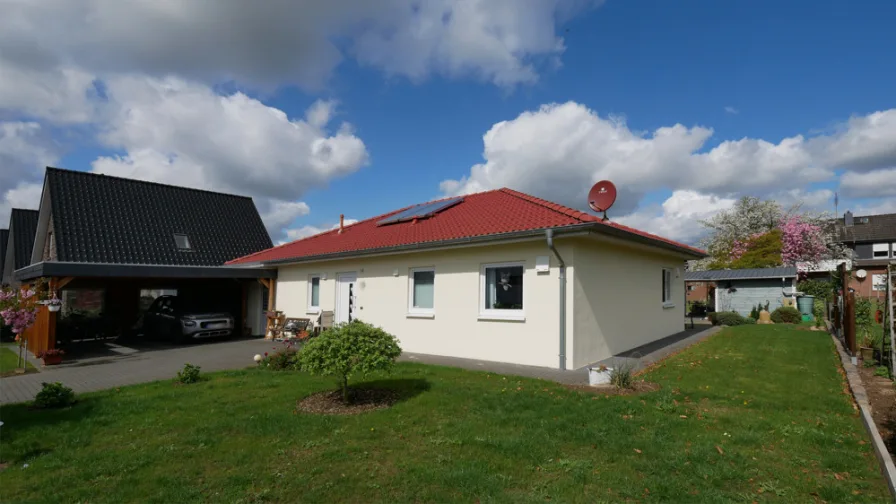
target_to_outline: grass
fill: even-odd
[[[18,348],[14,345],[2,344],[4,345],[0,345],[0,377],[15,375],[15,370],[18,366]],[[31,364],[26,361],[25,366],[26,372],[35,372],[36,370]]]
[[[548,502],[751,502],[883,502],[890,499],[867,436],[845,390],[831,342],[827,334],[776,325],[733,327],[668,359],[645,376],[663,385],[660,391],[639,396],[607,397],[541,381],[408,363],[399,364],[392,376],[376,378],[381,385],[399,388],[406,398],[390,409],[349,417],[314,416],[294,413],[295,401],[313,392],[334,387],[331,381],[296,373],[247,370],[213,374],[201,383],[179,387],[165,381],[88,394],[73,408],[57,411],[32,410],[25,405],[3,406],[0,456],[11,466],[0,473],[0,498],[5,502]]]

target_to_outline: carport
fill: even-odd
[[[201,298],[207,303],[211,303],[232,314],[243,336],[260,336],[264,334],[266,321],[264,311],[271,305],[276,285],[276,270],[253,267],[208,266],[178,266],[45,262],[41,262],[15,271],[16,279],[25,284],[34,284],[42,278],[51,294],[55,292],[63,304],[60,311],[52,312],[45,306],[41,307],[35,324],[25,334],[29,349],[32,353],[77,342],[135,336],[141,316],[155,297],[164,294],[172,294],[189,299]]]

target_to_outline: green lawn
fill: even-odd
[[[608,398],[540,381],[413,364],[400,364],[387,383],[407,391],[407,398],[391,409],[347,417],[327,417],[293,413],[296,400],[333,384],[301,374],[249,370],[214,374],[205,382],[184,387],[162,382],[85,395],[77,406],[65,411],[36,411],[24,405],[3,406],[0,457],[11,465],[0,473],[0,499],[4,502],[562,502],[816,502],[882,502],[890,500],[867,437],[846,393],[829,335],[777,325],[733,327],[673,357],[646,375],[664,388],[642,396]]]
[[[14,345],[2,344],[4,345],[0,345],[0,377],[5,376],[10,376],[15,374],[14,370],[17,368],[18,360],[18,348]],[[26,361],[25,364],[25,368],[27,372],[32,372],[36,370],[31,364]]]

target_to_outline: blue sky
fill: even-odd
[[[894,58],[896,6],[893,2],[722,2],[608,1],[604,3],[558,0],[483,3],[442,0],[428,10],[412,2],[390,1],[390,20],[347,0],[330,12],[302,1],[251,26],[245,13],[211,4],[176,12],[134,12],[154,7],[109,7],[100,1],[71,2],[54,14],[23,6],[19,15],[51,27],[75,18],[72,40],[8,28],[0,38],[0,66],[16,77],[10,86],[43,87],[45,95],[0,88],[0,160],[13,167],[0,181],[0,219],[10,206],[27,206],[44,163],[253,195],[276,240],[299,237],[335,224],[340,213],[356,220],[438,196],[508,186],[581,208],[588,185],[606,177],[621,186],[616,218],[629,224],[693,243],[701,236],[698,222],[747,193],[826,210],[832,208],[832,191],[842,192],[840,210],[896,211],[896,69]],[[96,8],[116,27],[129,18],[144,19],[148,34],[156,21],[171,43],[141,40],[142,25],[128,31],[78,24]],[[193,24],[204,18],[232,20],[233,25],[197,35]],[[326,162],[308,152],[316,143],[335,139]],[[319,126],[305,115],[316,104],[324,104]],[[504,120],[508,122],[488,140],[482,137]],[[271,119],[280,110],[290,121]]]

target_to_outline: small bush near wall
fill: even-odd
[[[75,395],[72,389],[59,382],[49,383],[43,382],[42,389],[35,397],[34,405],[39,408],[59,408],[72,405],[75,401]]]
[[[815,327],[824,327],[824,323],[825,313],[826,309],[824,300],[816,298],[813,304],[813,315],[815,319]]]
[[[711,318],[713,325],[722,325],[733,326],[755,324],[755,320],[751,318],[743,316],[736,312],[718,312]]]
[[[287,345],[273,353],[265,353],[263,359],[259,362],[259,366],[263,368],[277,371],[298,369],[299,352],[290,342]]]
[[[771,314],[771,321],[777,324],[781,323],[796,324],[801,321],[801,314],[796,308],[784,306],[786,307],[780,307],[774,310]]]
[[[830,280],[811,279],[807,279],[798,283],[797,290],[803,294],[813,296],[817,299],[825,300],[829,300],[833,298],[834,285]]]

